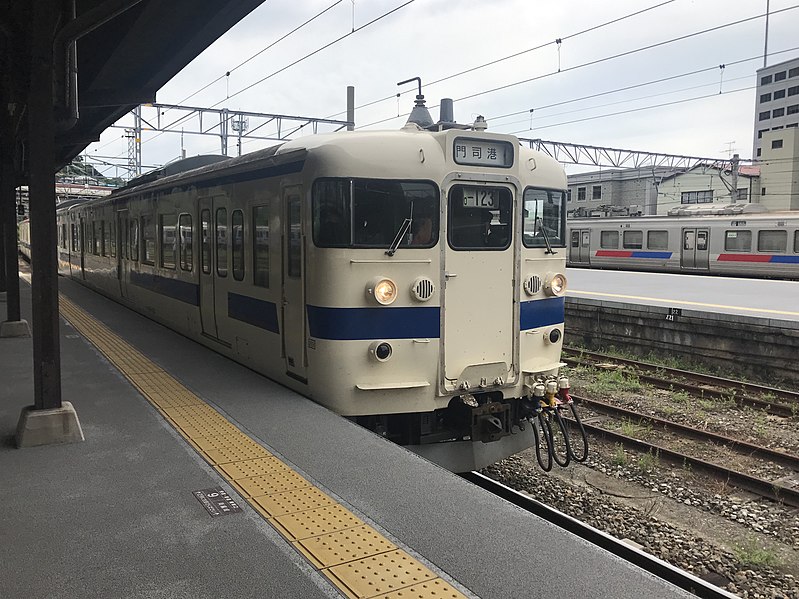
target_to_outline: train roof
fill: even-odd
[[[682,221],[691,219],[702,220],[726,220],[737,217],[743,217],[748,220],[793,219],[799,219],[799,211],[770,211],[765,207],[758,204],[740,203],[719,205],[721,204],[692,205],[673,209],[666,215],[620,216],[567,218],[567,224],[583,223],[615,224],[629,222],[641,223]]]

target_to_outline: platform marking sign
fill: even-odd
[[[233,513],[242,512],[242,508],[234,501],[222,487],[215,487],[209,489],[193,491],[193,494],[209,513],[213,517],[229,515]]]

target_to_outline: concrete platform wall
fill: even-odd
[[[799,385],[799,323],[785,320],[765,319],[663,307],[636,305],[578,298],[566,298],[566,344],[581,344],[589,349],[615,347],[644,356],[648,354],[679,356],[686,363],[701,363],[720,368],[728,376],[739,376],[777,386]]]

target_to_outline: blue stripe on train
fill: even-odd
[[[522,331],[548,326],[560,324],[564,323],[565,307],[565,298],[561,297],[552,298],[522,302],[520,308],[520,327]]]
[[[199,306],[199,286],[193,283],[146,273],[135,271],[130,271],[130,283],[149,290],[195,306]]]
[[[643,251],[633,251],[631,257],[634,258],[666,259],[670,259],[672,256],[672,252]]]
[[[276,303],[230,292],[228,294],[228,316],[238,320],[269,331],[275,333],[279,333],[279,327],[277,309]]]
[[[399,307],[339,308],[321,307],[308,305],[307,310],[310,336],[321,339],[344,340],[438,338],[440,334],[440,307]]]
[[[799,256],[776,255],[772,255],[770,261],[772,263],[780,263],[799,264]]]

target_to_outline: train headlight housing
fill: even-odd
[[[384,362],[391,358],[393,351],[391,344],[385,341],[374,341],[369,348],[369,352],[372,357],[378,361]]]
[[[391,279],[385,278],[377,278],[370,283],[366,290],[367,294],[373,297],[376,302],[382,305],[391,305],[396,299],[398,294],[397,291],[397,285]]]
[[[547,275],[544,285],[544,289],[547,294],[553,296],[561,296],[565,293],[567,286],[567,279],[565,275],[561,273],[550,274]]]

